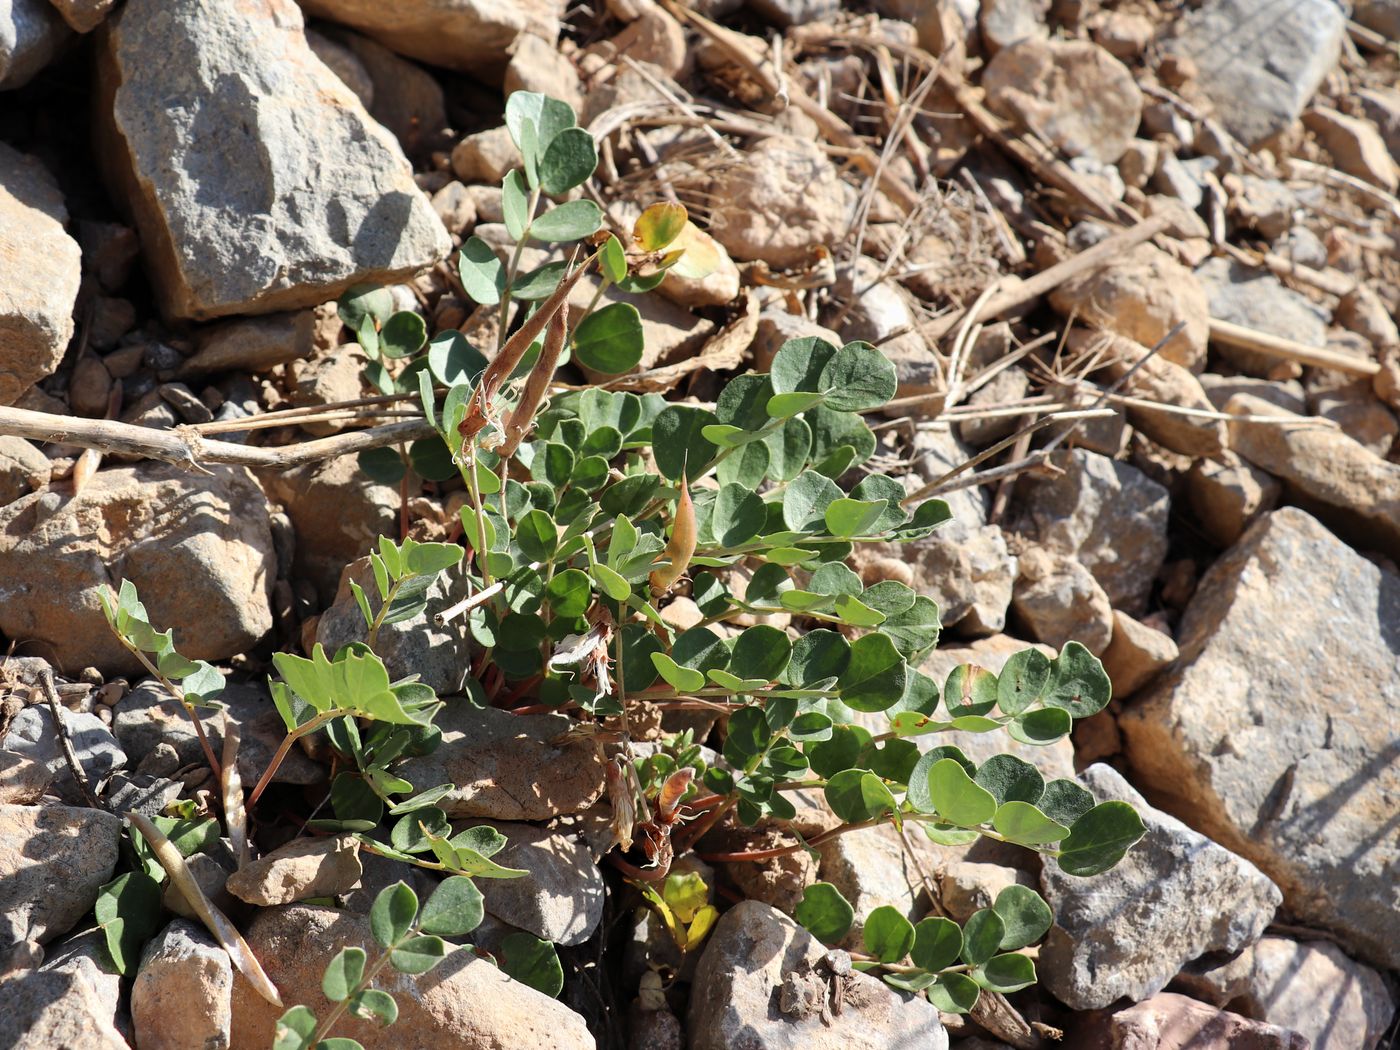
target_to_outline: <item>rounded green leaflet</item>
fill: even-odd
[[[738,484],[726,484],[721,487],[715,499],[711,521],[711,530],[717,542],[723,547],[730,548],[739,546],[758,536],[766,521],[766,510],[763,500],[755,491]]]
[[[702,429],[717,422],[713,412],[686,405],[670,404],[658,414],[652,424],[653,450],[657,466],[663,476],[672,481],[679,480],[683,472],[692,478],[700,476],[718,453],[718,448],[701,434]]]
[[[1042,699],[1052,678],[1052,667],[1050,659],[1037,649],[1025,649],[1014,654],[1007,660],[998,677],[998,705],[1003,713],[1010,715],[1019,715],[1036,702]]]
[[[425,480],[439,482],[457,477],[459,472],[450,452],[442,439],[436,435],[415,441],[409,447],[409,458],[415,473]]]
[[[831,535],[839,537],[850,537],[866,535],[874,525],[884,514],[888,506],[887,500],[865,501],[844,497],[833,501],[824,511],[824,519],[827,530]]]
[[[447,936],[460,936],[474,930],[484,917],[483,896],[473,881],[465,876],[450,876],[438,885],[422,909],[418,928],[425,933]]]
[[[793,685],[802,686],[840,676],[849,664],[851,650],[850,643],[839,633],[824,628],[805,632],[793,645],[792,655],[785,674],[786,679]]]
[[[640,362],[644,347],[643,329],[639,312],[632,303],[614,302],[595,310],[579,324],[572,337],[573,354],[576,361],[586,368],[604,375],[617,375],[630,371]]]
[[[858,761],[862,747],[870,739],[870,734],[858,726],[837,724],[833,726],[828,738],[812,744],[805,749],[813,772],[819,776],[829,778],[854,767]]]
[[[704,674],[698,671],[680,666],[669,656],[660,652],[654,652],[650,657],[660,676],[670,685],[679,692],[693,692],[703,688],[707,680]]]
[[[517,522],[515,535],[522,554],[533,561],[544,561],[552,557],[558,548],[558,527],[550,515],[541,510],[535,509],[530,511]]]
[[[787,666],[792,654],[792,643],[785,632],[767,624],[761,624],[744,630],[734,642],[728,669],[730,673],[747,680],[775,681]]]
[[[818,882],[806,887],[803,897],[794,910],[794,918],[815,937],[824,944],[833,944],[842,940],[849,931],[854,919],[854,909],[834,885],[824,882]]]
[[[914,927],[914,941],[909,954],[913,963],[926,971],[935,973],[956,963],[960,956],[963,945],[963,932],[955,921],[941,917],[930,917],[922,920]]]
[[[763,441],[769,452],[768,476],[775,481],[789,481],[797,477],[806,465],[811,451],[813,438],[811,428],[805,420],[793,417],[785,420],[781,428],[767,436]]]
[[[864,588],[860,576],[842,562],[832,562],[821,566],[813,571],[809,585],[810,590],[825,595],[860,595]]]
[[[329,963],[323,975],[322,990],[326,997],[333,1002],[340,1002],[346,1000],[362,979],[367,956],[364,950],[358,947],[348,947],[341,950]]]
[[[1052,819],[1066,826],[1071,826],[1082,816],[1094,807],[1095,801],[1092,794],[1075,781],[1061,778],[1049,782],[1037,807]]]
[[[1015,716],[1007,725],[1007,731],[1015,740],[1035,746],[1047,746],[1069,734],[1073,725],[1073,720],[1068,711],[1052,707],[1034,709]]]
[[[723,750],[726,760],[742,768],[753,756],[763,753],[772,739],[772,732],[760,708],[751,705],[736,712],[731,716]]]
[[[936,602],[924,595],[916,595],[907,609],[895,612],[879,609],[887,616],[881,628],[907,660],[913,661],[937,644],[941,629],[940,609]],[[860,600],[869,606],[872,595],[868,591]],[[872,587],[871,591],[884,586],[883,582]],[[933,707],[929,708],[930,713],[936,706],[936,699]]]
[[[898,382],[894,366],[883,354],[868,343],[852,342],[842,347],[823,367],[819,381],[819,388],[827,393],[826,403],[832,408],[842,411],[859,412],[875,409],[887,403],[896,393]]]
[[[433,968],[447,955],[448,945],[438,936],[415,936],[404,941],[390,952],[390,963],[399,972],[407,974],[421,974]]]
[[[898,802],[880,777],[867,770],[856,768],[844,770],[830,777],[823,790],[827,802],[833,812],[846,823],[859,823],[896,808]]]
[[[592,175],[598,161],[596,146],[592,135],[584,129],[575,127],[561,130],[547,146],[539,163],[540,186],[549,196],[559,196],[580,185]]]
[[[758,431],[769,423],[766,406],[774,391],[768,375],[747,373],[731,379],[717,397],[715,411],[716,416],[721,424],[730,425],[748,432]]]
[[[124,974],[134,969],[140,959],[142,947],[160,925],[161,907],[161,886],[150,876],[141,870],[121,874],[101,887],[94,908],[96,920],[103,930],[106,946],[118,973]]]
[[[1025,955],[1017,954],[1001,954],[993,957],[973,971],[971,975],[978,985],[991,991],[1007,994],[1024,989],[1035,983],[1036,973],[1032,960]]]
[[[835,501],[844,497],[841,490],[828,478],[813,471],[804,471],[789,483],[783,495],[782,506],[783,520],[786,527],[796,532],[819,532],[825,529],[825,510]]]
[[[1010,754],[999,754],[991,757],[980,767],[974,777],[976,783],[990,792],[999,804],[1012,801],[1034,804],[1039,801],[1044,790],[1044,780],[1036,767]]]
[[[552,943],[524,932],[508,934],[502,941],[498,959],[502,971],[510,977],[550,997],[556,997],[563,989],[563,976],[562,967]]]
[[[963,827],[972,827],[993,819],[997,806],[995,798],[968,776],[963,766],[953,759],[946,758],[934,763],[928,773],[928,791],[934,810],[950,823]]]
[[[1097,713],[1105,707],[1111,698],[1112,690],[1111,682],[1101,662],[1079,642],[1067,642],[1053,663],[1053,678],[1044,699],[1045,706],[1063,709],[1077,719],[1085,718]]]
[[[513,141],[523,154],[532,143],[538,152],[535,163],[544,155],[555,138],[564,130],[576,126],[577,118],[572,108],[566,103],[538,92],[516,91],[507,96],[505,108],[505,122]],[[524,129],[528,121],[532,130],[527,134]]]
[[[729,648],[725,640],[707,627],[694,627],[677,636],[672,646],[671,657],[681,666],[703,672],[728,666],[730,656]]]
[[[908,667],[888,637],[881,634],[868,634],[851,643],[849,661],[838,680],[841,701],[856,711],[869,712],[884,711],[898,703],[904,694],[907,678]]]
[[[767,475],[770,465],[771,454],[768,446],[763,440],[747,443],[721,460],[716,469],[716,477],[721,485],[738,484],[751,491],[756,491]]]
[[[582,616],[590,603],[592,590],[591,581],[582,570],[571,568],[555,575],[546,586],[545,594],[556,617],[567,620]]]
[[[1020,801],[1010,801],[999,806],[992,820],[993,826],[997,832],[1010,841],[1029,847],[1033,847],[1059,841],[1068,834],[1070,828],[1049,818],[1034,805]]]
[[[944,1013],[967,1013],[975,1007],[980,993],[979,987],[974,980],[962,973],[949,973],[941,975],[935,983],[928,987],[927,994],[930,1003]]]
[[[1048,931],[1053,922],[1053,914],[1048,904],[1033,890],[1026,886],[1012,885],[1004,888],[998,895],[992,908],[1002,919],[1004,926],[1003,936],[999,944],[999,951],[1014,951],[1039,941]]]
[[[874,909],[865,919],[862,934],[865,950],[884,963],[896,963],[908,953],[914,942],[915,932],[913,924],[897,909],[887,904]]]
[[[310,1050],[312,1037],[318,1025],[318,1019],[310,1009],[303,1005],[297,1005],[286,1011],[277,1021],[274,1032],[273,1050]]]
[[[389,992],[371,988],[362,991],[350,999],[349,1011],[352,1015],[363,1019],[376,1021],[382,1026],[392,1025],[397,1019],[398,1015],[397,1003]]]
[[[387,947],[404,936],[408,931],[417,915],[418,901],[415,892],[405,883],[401,881],[388,886],[377,895],[370,909],[370,922],[372,935],[381,947]]]
[[[951,745],[943,745],[931,749],[923,754],[910,775],[906,799],[918,813],[935,813],[936,809],[930,789],[929,775],[937,762],[947,759],[957,762],[969,776],[975,773],[976,767],[958,747]]]
[[[823,370],[839,351],[835,346],[817,337],[805,337],[789,340],[782,345],[774,356],[770,369],[770,380],[775,394],[783,394],[801,391],[818,392],[823,389],[821,381]]]
[[[357,461],[360,468],[370,479],[381,484],[397,485],[406,473],[407,468],[402,457],[396,448],[385,447],[365,450],[358,454]]]
[[[614,283],[618,283],[627,277],[627,267],[624,250],[621,243],[615,235],[609,234],[599,253],[600,267],[604,275]]]
[[[506,272],[494,250],[480,237],[473,235],[463,245],[458,254],[458,272],[463,289],[472,300],[481,305],[495,305],[499,303],[506,287]]]
[[[510,293],[512,298],[519,301],[532,302],[544,299],[552,294],[567,271],[567,261],[559,260],[546,263],[526,273],[517,276],[510,286]],[[532,354],[527,360],[532,364],[537,355]]]
[[[998,950],[1005,932],[1005,925],[999,914],[990,909],[983,909],[976,912],[964,923],[963,932],[964,941],[961,955],[964,961],[971,965],[980,965],[992,957]]]
[[[1120,801],[1108,801],[1097,805],[1074,822],[1067,837],[1060,841],[1059,865],[1067,874],[1082,876],[1096,875],[1112,868],[1145,833],[1145,827],[1140,817],[1131,805]]]
[[[530,237],[535,240],[553,242],[577,240],[589,236],[602,226],[602,212],[600,207],[591,200],[579,199],[560,204],[546,211],[533,220],[529,228]]]
[[[417,352],[427,341],[427,324],[418,314],[411,311],[398,311],[390,316],[380,331],[380,349],[385,356],[392,358],[407,357]]]
[[[965,663],[957,666],[949,673],[944,686],[944,702],[949,715],[954,717],[987,715],[996,705],[998,697],[998,683],[997,676],[977,665]]]

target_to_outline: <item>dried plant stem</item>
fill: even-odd
[[[59,746],[69,770],[85,800],[90,807],[101,810],[105,808],[93,791],[75,752],[63,715],[51,671],[44,669],[39,678],[39,683],[54,722]]]

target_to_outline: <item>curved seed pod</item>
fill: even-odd
[[[572,289],[587,268],[591,257],[562,279],[557,287],[533,315],[526,319],[518,330],[509,338],[484,371],[480,387],[481,396],[488,400],[494,397],[505,380],[513,373],[530,346],[564,305]]]
[[[529,432],[555,372],[567,340],[566,312],[562,310],[556,314],[548,329],[540,355],[528,377],[520,399],[504,424],[505,442],[495,451],[504,458],[513,455]]]
[[[680,494],[676,509],[672,534],[664,552],[670,563],[653,571],[650,575],[650,582],[655,592],[664,594],[685,572],[696,549],[697,533],[695,513],[684,471],[680,483]]]
[[[129,820],[147,840],[160,864],[164,867],[172,882],[257,992],[270,1003],[281,1008],[283,1004],[279,993],[234,925],[204,894],[179,851],[151,820],[134,810],[127,814]]]
[[[228,835],[240,868],[247,865],[251,860],[247,831],[247,822],[242,784],[237,762],[237,756],[240,743],[240,725],[229,717],[227,708],[224,712],[222,729],[223,745],[221,775],[223,804]]]

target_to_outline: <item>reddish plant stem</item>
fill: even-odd
[[[838,835],[875,826],[884,822],[879,818],[852,824],[844,824],[814,836],[805,843],[796,843],[789,846],[760,850],[697,854],[699,858],[707,862],[761,861],[788,855],[807,848],[814,848]]]

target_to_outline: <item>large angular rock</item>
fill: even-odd
[[[286,904],[315,897],[331,897],[348,892],[358,884],[363,870],[358,857],[360,843],[349,836],[298,838],[245,865],[227,879],[226,887],[229,893],[248,903],[263,906]]]
[[[514,821],[541,820],[582,811],[597,801],[603,790],[605,764],[595,741],[568,734],[573,724],[567,717],[553,714],[518,716],[496,708],[475,708],[466,699],[452,701],[435,722],[443,732],[442,744],[430,755],[408,759],[395,771],[419,790],[450,782],[457,787],[436,804],[450,816]]]
[[[1239,393],[1227,402],[1226,411],[1236,417],[1229,425],[1231,448],[1242,458],[1282,480],[1291,498],[1356,541],[1379,550],[1400,550],[1400,466],[1380,457],[1338,429],[1308,424],[1306,417],[1299,417],[1297,424],[1281,425],[1248,421],[1250,416],[1271,414],[1277,418],[1279,411],[1260,399]]]
[[[71,35],[53,5],[45,0],[7,0],[0,12],[0,91],[21,87],[54,58]]]
[[[1217,256],[1198,267],[1194,273],[1208,296],[1211,317],[1267,333],[1280,336],[1313,346],[1324,347],[1327,341],[1327,315],[1303,295],[1288,288],[1272,273],[1244,265],[1232,259]],[[1258,352],[1225,345],[1220,348],[1221,355],[1236,367],[1252,375],[1265,376],[1278,364],[1278,359]]]
[[[74,330],[73,315],[81,274],[81,253],[78,244],[64,229],[68,216],[59,188],[42,164],[0,142],[0,267],[5,274],[0,293],[0,405],[13,404],[34,382],[52,373],[62,360]],[[3,49],[4,13],[0,13],[0,77],[4,70]]]
[[[543,938],[566,946],[581,944],[591,936],[602,918],[606,892],[603,878],[586,845],[580,843],[576,837],[525,824],[502,823],[495,826],[509,841],[492,859],[505,867],[525,869],[529,874],[516,879],[483,879],[478,881],[486,910],[501,920]]]
[[[558,38],[564,5],[560,0],[396,0],[391,4],[374,0],[301,0],[302,6],[313,15],[354,27],[396,52],[435,65],[463,71],[499,84],[515,42],[523,33],[540,37],[551,43]]]
[[[1119,800],[1135,806],[1148,832],[1110,872],[1085,878],[1065,874],[1053,860],[1046,860],[1041,877],[1042,890],[1057,919],[1040,951],[1039,973],[1047,989],[1074,1010],[1101,1008],[1124,996],[1138,1002],[1160,991],[1186,963],[1210,951],[1234,951],[1256,940],[1272,919],[1282,895],[1259,869],[1168,815],[1154,809],[1113,768],[1098,763],[1085,770],[1080,779],[1099,801]]]
[[[1297,118],[1328,72],[1335,68],[1346,27],[1346,12],[1328,0],[1302,0],[1278,8],[1269,0],[1213,0],[1187,13],[1179,22],[1169,48],[1192,59],[1198,70],[1197,84],[1215,104],[1218,117],[1234,137],[1251,146],[1285,129]]]
[[[1089,1047],[1120,1047],[1138,1050],[1309,1050],[1308,1040],[1299,1033],[1273,1025],[1250,1020],[1236,1013],[1224,1011],[1178,994],[1162,992],[1148,1000],[1115,1012],[1087,1015],[1073,1033],[1074,1045]]]
[[[358,1040],[366,1050],[400,1050],[431,1047],[435,1050],[496,1050],[507,1047],[528,1047],[543,1050],[593,1050],[595,1043],[582,1018],[557,1001],[505,975],[499,968],[465,950],[456,950],[425,975],[411,976],[385,971],[375,983],[396,998],[400,1013],[392,1028],[345,1016],[336,1026],[335,1035]],[[246,940],[286,1003],[326,1003],[320,987],[326,962],[345,946],[362,946],[372,955],[378,952],[366,917],[323,907],[292,905],[260,911],[246,932]],[[276,1021],[284,1010],[265,1001],[241,975],[235,974],[232,1004],[231,1046],[240,1050],[271,1046]]]
[[[1167,553],[1168,491],[1134,467],[1085,450],[1075,449],[1055,454],[1053,462],[1066,473],[1052,480],[1024,479],[1017,487],[1024,506],[1021,529],[1055,552],[1076,557],[1102,586],[1113,606],[1135,615],[1144,611],[1152,583]]]
[[[80,974],[70,971],[35,970],[0,979],[0,1017],[4,1017],[4,1039],[9,1046],[56,1047],[81,1047],[85,1050],[130,1050],[129,1045],[113,1022],[113,1017],[100,992]]]
[[[219,660],[246,651],[272,627],[269,593],[275,574],[275,558],[263,491],[243,468],[215,467],[207,477],[157,462],[99,471],[77,497],[38,491],[0,509],[0,580],[4,580],[0,628],[8,638],[42,644],[45,655],[67,671],[93,665],[105,673],[134,672],[141,666],[108,629],[98,598],[99,589],[126,579],[135,584],[154,626],[174,629],[176,649],[191,659]]]
[[[447,233],[418,188],[397,141],[370,118],[354,94],[312,53],[303,33],[301,12],[291,0],[263,0],[233,5],[211,0],[132,0],[107,22],[99,52],[98,139],[115,192],[135,217],[162,309],[171,317],[202,320],[235,313],[261,313],[322,303],[358,282],[392,283],[440,260],[451,247]],[[199,100],[197,106],[169,106],[161,100],[174,97]]]
[[[1249,1017],[1293,1030],[1310,1039],[1313,1050],[1346,1050],[1375,1047],[1394,1016],[1397,1003],[1384,978],[1374,970],[1354,961],[1335,945],[1325,940],[1300,942],[1277,936],[1265,936],[1252,946],[1222,962],[1217,959],[1202,960],[1182,973],[1176,984],[1196,997]]]
[[[26,940],[44,943],[67,931],[94,905],[99,887],[110,879],[117,859],[122,822],[110,813],[86,808],[0,805],[0,954]]]
[[[82,804],[83,798],[60,747],[50,711],[45,705],[35,705],[22,710],[12,723],[0,746],[11,752],[16,752],[42,764],[52,784],[65,799],[75,804]],[[127,757],[104,722],[94,714],[75,712],[59,708],[76,757],[90,784],[96,784],[115,770],[127,765]]]
[[[1071,157],[1086,157],[1104,164],[1113,164],[1123,155],[1136,132],[1142,115],[1143,97],[1129,69],[1098,45],[1086,41],[1031,38],[998,51],[986,69],[982,81],[989,107],[1003,116],[1030,125]]]
[[[743,901],[725,914],[712,932],[692,984],[688,1031],[692,1050],[870,1050],[899,1047],[911,1050],[946,1050],[949,1041],[934,1007],[922,998],[904,999],[873,977],[856,973],[848,986],[840,1013],[823,1019],[821,1002],[829,993],[820,963],[827,952],[818,941],[787,916],[757,901]]]
[[[1342,932],[1359,956],[1387,967],[1400,966],[1400,839],[1378,830],[1391,825],[1400,784],[1400,748],[1394,732],[1394,711],[1400,703],[1400,580],[1353,552],[1302,510],[1287,507],[1262,518],[1203,577],[1177,631],[1182,655],[1170,672],[1127,707],[1119,719],[1137,781],[1156,801],[1227,848],[1252,860],[1280,886],[1292,914]]]
[[[228,953],[215,943],[203,927],[184,920],[175,920],[147,944],[131,990],[131,1013],[136,1039],[142,1050],[172,1050],[228,1048],[230,1035],[233,970]]]

